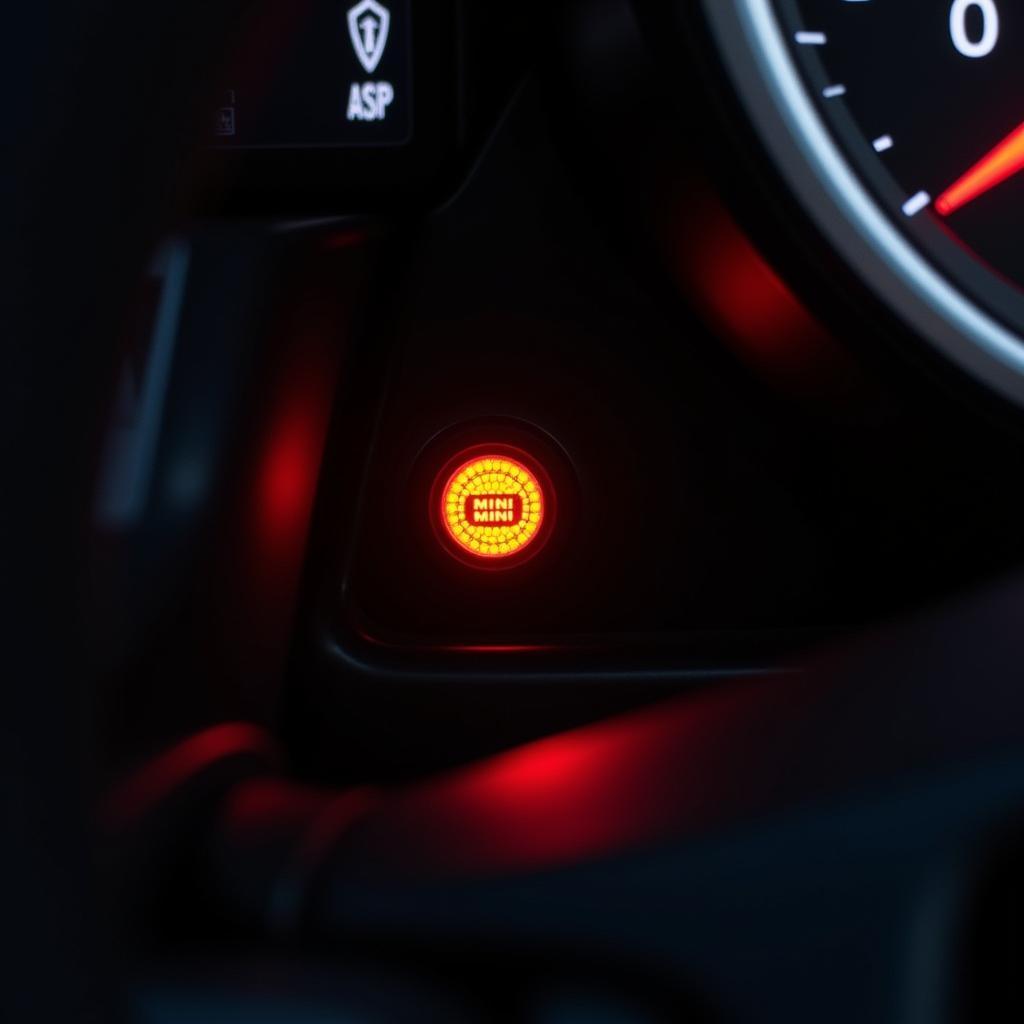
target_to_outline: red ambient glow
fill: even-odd
[[[710,189],[695,181],[677,199],[665,242],[673,256],[677,281],[702,315],[743,361],[786,391],[817,402],[825,394],[830,402],[856,388],[860,378],[851,360],[767,261]]]

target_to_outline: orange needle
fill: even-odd
[[[1024,123],[1022,123],[936,200],[935,208],[942,216],[947,216],[1024,169]]]

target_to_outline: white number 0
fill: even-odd
[[[992,53],[998,41],[1000,28],[998,9],[994,0],[954,0],[950,12],[950,30],[953,43],[959,53],[968,58],[982,58]],[[967,16],[970,8],[977,8],[982,18],[982,32],[978,39],[970,39],[967,30]]]

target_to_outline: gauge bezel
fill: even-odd
[[[702,0],[705,15],[730,77],[770,157],[797,198],[829,243],[886,304],[922,337],[967,372],[1018,405],[1024,405],[1024,339],[987,312],[936,267],[899,229],[866,186],[827,126],[803,80],[770,0]]]

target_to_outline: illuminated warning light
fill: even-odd
[[[475,451],[472,457],[464,457],[447,476],[440,493],[440,523],[454,553],[465,560],[482,564],[512,563],[522,560],[540,547],[548,526],[550,486],[542,472],[524,457],[510,449],[482,448]]]

